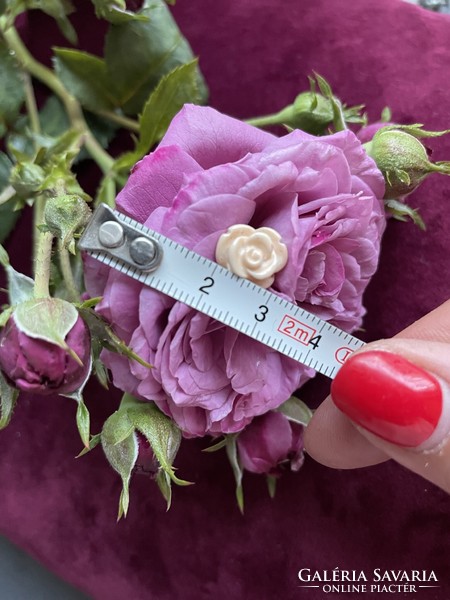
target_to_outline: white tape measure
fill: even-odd
[[[295,360],[310,367],[331,378],[335,376],[340,367],[351,353],[365,344],[361,341],[292,303],[243,278],[239,277],[212,261],[194,252],[105,205],[101,205],[96,210],[79,243],[79,248],[103,263],[158,291],[184,303]]]

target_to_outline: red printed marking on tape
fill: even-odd
[[[354,351],[355,350],[347,347],[342,347],[337,349],[335,353],[335,357],[338,363],[343,364]]]
[[[281,333],[305,345],[308,345],[310,341],[316,334],[316,330],[289,315],[285,315],[277,329]]]

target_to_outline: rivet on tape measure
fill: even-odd
[[[99,205],[79,242],[79,248],[101,262],[154,289],[184,303],[295,360],[310,367],[331,378],[335,376],[338,370],[352,352],[363,346],[363,342],[294,304],[259,286],[230,272],[216,263],[196,253],[105,205]]]

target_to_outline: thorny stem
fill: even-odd
[[[41,133],[41,128],[35,96],[30,75],[27,71],[23,70],[22,75],[24,85],[25,97],[25,102],[31,125],[32,131],[36,134]],[[38,226],[43,223],[43,215],[45,207],[45,199],[43,195],[39,195],[34,202],[33,222],[34,222],[33,232],[34,244],[34,258],[36,259],[39,247],[40,232],[39,231]],[[37,145],[35,142],[35,149],[37,149]]]
[[[35,277],[34,296],[37,298],[46,298],[50,296],[49,291],[50,268],[53,236],[50,232],[40,232],[37,252],[35,264]]]
[[[113,159],[101,146],[91,132],[86,122],[79,102],[70,94],[62,83],[55,75],[52,70],[43,65],[34,59],[23,43],[14,27],[10,27],[2,32],[4,39],[10,50],[14,53],[22,68],[44,84],[60,98],[64,105],[70,121],[73,128],[80,132],[83,137],[84,144],[89,153],[98,165],[104,174],[108,173],[111,169],[114,163]]]
[[[80,297],[75,280],[73,274],[70,258],[69,251],[63,245],[62,241],[60,239],[58,250],[59,252],[60,268],[69,297],[69,301],[74,302],[80,302]]]
[[[39,227],[44,221],[44,214],[46,198],[42,194],[35,198],[34,202],[33,211],[33,244],[34,248],[33,253],[34,258],[36,259],[38,251],[40,240],[40,234]]]

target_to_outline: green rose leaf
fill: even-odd
[[[179,112],[185,103],[199,103],[201,99],[198,88],[198,80],[197,76],[198,60],[196,59],[186,64],[179,66],[163,77],[145,104],[140,120],[140,137],[137,149],[142,156],[148,152],[154,144],[162,138],[174,116]]]
[[[6,136],[6,145],[8,153],[18,161],[23,161],[32,160],[35,156],[35,141],[34,143],[35,134],[31,131],[28,117],[25,115],[19,115],[13,125],[13,130]]]
[[[102,431],[102,446],[106,457],[111,466],[121,477],[123,486],[119,502],[118,521],[123,516],[127,515],[129,504],[129,485],[132,472],[138,456],[138,442],[136,434],[132,433],[120,443],[113,445],[106,442]]]
[[[236,441],[236,435],[228,435],[226,439],[227,439],[226,449],[228,458],[235,478],[236,486],[236,498],[239,509],[242,514],[244,513],[244,499],[242,482],[243,474],[243,470],[239,460]]]
[[[39,114],[40,121],[43,137],[44,135],[49,139],[59,137],[70,128],[70,123],[62,103],[56,96],[50,96]],[[107,147],[114,136],[117,126],[106,121],[87,111],[86,110],[84,116],[89,127],[94,136],[103,148]],[[75,163],[91,157],[84,146],[73,162]]]
[[[278,407],[277,411],[281,413],[286,416],[288,420],[304,426],[307,426],[313,415],[311,410],[303,401],[293,396],[288,399],[288,400]]]
[[[9,424],[18,396],[19,392],[10,386],[9,386],[1,372],[0,373],[0,430],[5,428]]]
[[[20,210],[16,210],[16,201],[12,200],[0,206],[0,243],[4,242],[7,238],[14,227],[20,215]]]
[[[8,123],[15,120],[19,112],[24,100],[24,84],[21,77],[21,72],[15,59],[9,52],[5,44],[0,42],[0,88],[1,92],[0,97],[0,124]]]
[[[67,114],[61,101],[55,96],[50,96],[39,113],[39,117],[42,133],[50,137],[58,137],[70,127],[70,123]]]
[[[144,0],[143,6],[138,14],[148,17],[149,21],[143,22],[134,20],[120,25],[111,25],[105,44],[105,60],[110,82],[113,87],[115,95],[126,114],[134,115],[140,113],[150,93],[157,85],[161,77],[170,72],[176,67],[191,61],[194,57],[188,42],[181,34],[168,8],[162,0]],[[197,72],[198,85],[201,98],[205,99],[207,94],[205,84],[199,72]]]
[[[54,298],[38,298],[19,304],[16,308],[14,314],[15,322],[20,331],[32,338],[41,339],[53,343],[71,353],[74,358],[80,360],[67,345],[65,341],[66,336],[75,324],[78,318],[78,313],[76,308],[70,303],[60,299]]]
[[[116,162],[115,170],[127,170],[146,154],[162,138],[174,116],[179,112],[185,103],[198,103],[201,99],[198,91],[197,60],[194,60],[187,64],[177,67],[162,78],[156,88],[150,95],[144,107],[140,120],[140,137],[135,150],[122,155]]]
[[[102,432],[102,439],[104,443],[111,446],[115,446],[122,443],[126,439],[134,432],[135,427],[129,418],[126,410],[121,410],[113,413],[104,424]]]
[[[54,51],[55,56],[54,61],[56,71],[61,80],[66,87],[80,102],[84,107],[92,111],[107,110],[111,110],[115,105],[115,101],[110,91],[111,85],[107,73],[106,64],[102,59],[83,51],[74,50],[62,48],[55,48]]]
[[[181,432],[174,422],[166,416],[158,409],[154,403],[149,402],[143,403],[133,399],[135,403],[127,411],[130,419],[134,426],[148,441],[161,467],[169,476],[171,480],[179,485],[190,485],[190,482],[179,479],[175,474],[172,464],[177,453],[181,442]]]
[[[20,214],[20,210],[16,210],[16,203],[15,190],[9,184],[9,180],[10,174],[13,164],[9,158],[5,153],[0,152],[0,243],[3,243],[15,225]]]

